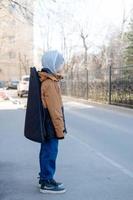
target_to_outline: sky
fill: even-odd
[[[49,43],[49,48],[62,50],[64,34],[67,39],[66,44],[68,46],[72,46],[76,51],[82,47],[82,41],[80,37],[80,31],[83,30],[84,34],[88,34],[88,43],[98,45],[102,45],[109,36],[113,31],[120,30],[123,17],[123,13],[125,12],[125,16],[129,21],[130,17],[130,12],[133,7],[133,0],[73,0],[56,0],[56,4],[51,0],[46,1],[44,0],[38,0],[35,4],[35,16],[34,35],[34,39],[36,48],[44,46],[47,50],[47,43]],[[41,29],[38,25],[41,24]],[[40,35],[40,28],[42,33]],[[40,1],[40,4],[36,3]]]

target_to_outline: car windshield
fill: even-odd
[[[20,81],[12,81],[12,83],[18,83]]]
[[[23,81],[29,81],[29,77],[25,77],[24,79],[23,77]]]
[[[0,88],[3,88],[4,84],[1,80],[0,83]]]

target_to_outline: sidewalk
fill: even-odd
[[[133,109],[131,108],[114,105],[111,105],[103,103],[95,102],[83,99],[71,97],[69,96],[63,96],[63,101],[65,102],[69,102],[67,101],[72,102],[70,101],[74,102],[81,103],[83,104],[95,106],[102,109],[105,109],[113,111],[117,111],[123,113],[123,112],[129,114],[133,115]]]

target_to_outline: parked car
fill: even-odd
[[[18,80],[11,80],[13,81],[9,81],[8,84],[7,89],[17,89],[17,84],[18,86],[19,82]]]
[[[29,84],[29,75],[25,75],[24,77],[23,75],[17,87],[17,92],[18,96],[23,97],[23,95],[24,95],[28,94]]]
[[[4,88],[4,84],[3,81],[0,81],[0,88]]]

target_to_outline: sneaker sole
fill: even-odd
[[[44,194],[62,194],[66,192],[66,189],[59,191],[46,190],[40,189],[40,192]]]

